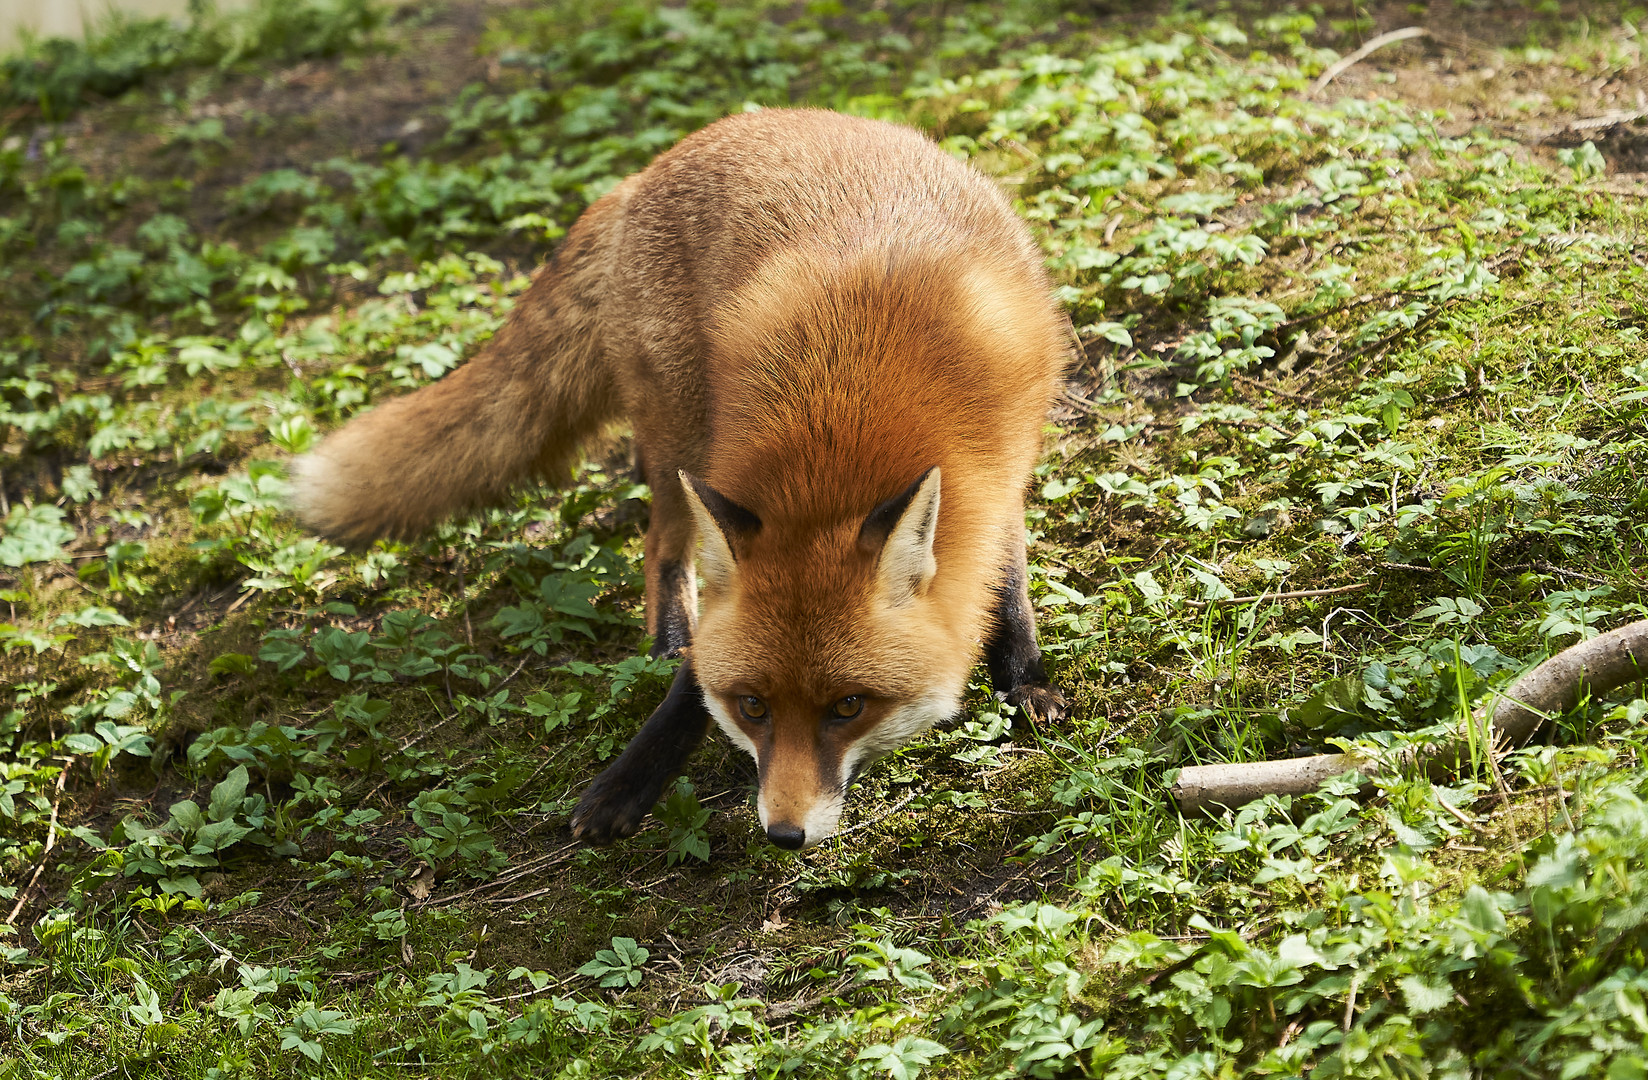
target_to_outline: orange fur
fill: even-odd
[[[444,380],[356,419],[297,464],[297,510],[312,528],[352,542],[419,531],[447,514],[484,504],[523,479],[563,468],[582,440],[618,413],[629,417],[654,501],[646,548],[649,626],[656,631],[669,588],[685,588],[690,620],[695,500],[677,478],[683,469],[761,520],[753,536],[726,537],[730,562],[707,583],[691,642],[696,675],[711,713],[760,763],[763,822],[806,822],[809,842],[833,827],[850,769],[955,707],[990,626],[997,588],[1023,549],[1022,493],[1064,362],[1063,319],[1050,297],[1037,249],[994,185],[910,129],[825,112],[773,110],[730,117],[690,137],[589,209],[500,333],[476,358]],[[937,466],[930,580],[888,584],[884,552],[866,548],[859,534],[867,514]],[[857,719],[820,727],[820,710],[851,694],[867,702]],[[765,724],[745,724],[735,703],[752,694],[771,704]],[[685,586],[662,578],[670,564],[687,567]]]

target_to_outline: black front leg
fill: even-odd
[[[706,734],[711,720],[689,658],[681,663],[668,694],[616,760],[586,789],[572,815],[571,828],[574,838],[601,845],[634,833],[660,798],[667,784],[679,774]]]
[[[1010,704],[1028,711],[1032,720],[1043,719],[1055,721],[1063,717],[1068,706],[1067,699],[1057,687],[1048,682],[1036,637],[1034,614],[1028,594],[1025,551],[1021,547],[996,588],[995,627],[985,649],[986,664],[994,688]]]

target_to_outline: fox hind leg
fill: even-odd
[[[656,476],[649,470],[648,481],[653,493],[652,513],[646,537],[644,559],[647,629],[654,639],[651,653],[655,656],[675,655],[689,645],[696,620],[696,589],[691,548],[693,536],[691,520],[676,473],[659,470]]]
[[[1021,529],[1012,558],[996,588],[995,625],[985,649],[985,659],[993,687],[1010,704],[1027,711],[1033,720],[1057,721],[1065,715],[1069,703],[1060,689],[1048,681],[1036,637],[1034,617],[1027,586],[1027,555]]]

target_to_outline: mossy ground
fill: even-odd
[[[314,44],[199,55],[229,38],[196,24],[190,61],[143,64],[113,46],[151,32],[115,24],[90,54],[119,99],[67,95],[64,56],[34,51],[0,74],[0,361],[5,371],[3,667],[17,699],[6,719],[0,859],[8,879],[0,1070],[62,1076],[507,1075],[1641,1075],[1644,864],[1642,702],[1625,693],[1558,719],[1533,753],[1442,787],[1395,776],[1358,803],[1353,784],[1207,821],[1182,819],[1166,795],[1176,768],[1434,736],[1528,662],[1644,612],[1647,363],[1640,10],[1410,4],[1327,12],[1094,10],[1077,5],[523,5],[293,3]],[[608,850],[573,845],[565,823],[577,794],[662,695],[671,667],[642,659],[638,563],[646,510],[620,432],[574,479],[423,541],[349,554],[307,539],[282,515],[280,461],[361,407],[440,376],[498,325],[530,270],[586,202],[690,129],[738,107],[816,103],[918,124],[1006,184],[1040,238],[1080,339],[1067,394],[1054,411],[1027,521],[1044,644],[1074,707],[1065,724],[1039,730],[997,708],[980,678],[961,718],[873,768],[854,789],[842,837],[799,856],[772,849],[756,828],[748,760],[713,738],[652,825]],[[1373,33],[1412,22],[1433,34],[1374,53],[1313,98],[1310,80]]]

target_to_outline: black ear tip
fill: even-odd
[[[762,522],[756,514],[728,498],[705,482],[682,469],[678,474],[683,483],[689,487],[729,539],[752,536],[762,528]]]
[[[860,548],[868,553],[879,552],[918,492],[939,467],[935,465],[926,470],[901,492],[877,505],[866,518],[861,526],[859,541]]]

